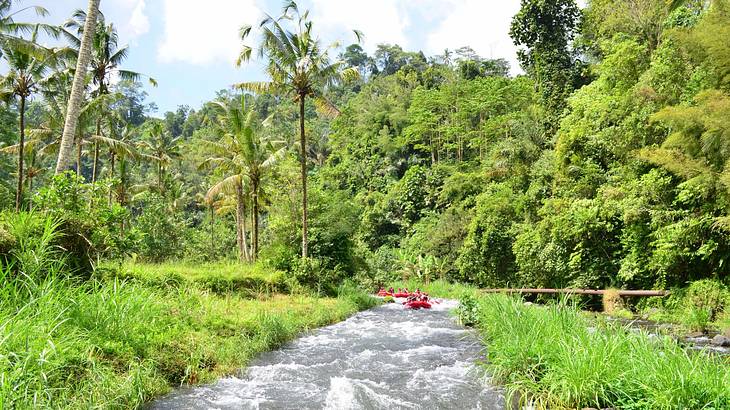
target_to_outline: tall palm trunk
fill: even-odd
[[[242,262],[250,260],[249,259],[248,249],[246,241],[246,217],[244,205],[244,199],[242,183],[239,179],[236,183],[236,211],[237,233],[237,242],[239,250],[239,257]]]
[[[76,160],[77,176],[81,176],[82,175],[81,170],[82,172],[82,140],[81,135],[78,139],[77,146]]]
[[[27,181],[28,187],[27,192],[32,193],[33,189],[33,181],[34,177],[33,173],[29,172],[27,177]],[[36,156],[35,152],[31,151],[29,168],[27,169],[31,170],[35,168]],[[32,211],[33,207],[32,196],[28,199],[28,209]]]
[[[122,157],[119,164],[120,172],[120,183],[118,191],[118,201],[121,206],[126,206],[127,202],[127,198],[126,196],[128,179],[127,172],[127,160],[123,157]]]
[[[251,230],[252,228],[251,243],[249,249],[250,260],[255,262],[256,258],[256,254],[254,252],[254,245],[253,230],[256,223],[254,211],[254,207],[252,206],[251,205],[250,219],[252,226]]]
[[[214,227],[215,217],[214,206],[212,202],[210,204],[210,216],[211,220],[210,225],[211,249],[210,258],[214,258],[215,254],[215,242]]]
[[[17,170],[18,174],[17,180],[16,201],[16,212],[20,211],[22,203],[23,191],[24,155],[24,149],[25,135],[24,133],[25,121],[24,117],[25,113],[26,96],[22,95],[20,96],[19,115],[19,139],[18,162],[18,166]]]
[[[307,198],[307,165],[306,148],[305,125],[304,119],[305,105],[305,93],[299,93],[299,114],[300,136],[301,158],[301,169],[302,191],[302,258],[307,258],[308,254],[308,221]]]
[[[162,178],[163,168],[162,163],[158,163],[158,179],[157,183],[160,193],[162,193]]]
[[[72,85],[71,95],[67,106],[67,110],[55,173],[57,174],[67,169],[71,161],[72,150],[85,87],[84,80],[91,56],[92,42],[94,35],[100,0],[89,0],[88,8],[79,55]]]
[[[258,187],[259,183],[258,180],[252,181],[253,221],[253,245],[252,258],[254,261],[257,259],[259,243],[259,214],[258,191]]]
[[[93,168],[92,169],[92,183],[96,182],[98,169],[99,157],[99,146],[98,141],[95,141],[94,146]],[[96,124],[96,135],[99,136],[101,132],[101,120],[102,119],[98,118]]]
[[[110,150],[110,175],[113,179],[115,172],[115,155],[114,151]],[[110,187],[109,192],[109,199],[108,197],[109,205],[111,206],[113,202],[113,187]]]

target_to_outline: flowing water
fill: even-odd
[[[457,325],[448,311],[457,305],[452,301],[445,301],[429,310],[408,311],[399,304],[388,304],[359,313],[343,322],[317,330],[275,351],[261,355],[238,377],[229,377],[210,385],[179,390],[151,405],[151,409],[504,409],[504,400],[499,390],[490,386],[474,364],[482,355],[482,347],[473,332]]]

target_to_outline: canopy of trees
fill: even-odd
[[[0,80],[6,103],[0,107],[0,207],[58,213],[70,232],[68,240],[95,257],[121,258],[133,255],[144,260],[241,258],[287,270],[306,282],[319,283],[351,276],[370,285],[401,276],[444,277],[485,286],[664,288],[703,278],[726,278],[730,267],[730,8],[729,0],[679,2],[670,6],[663,0],[590,0],[582,11],[573,0],[524,0],[510,27],[524,74],[512,75],[506,60],[482,58],[468,46],[431,56],[382,43],[371,56],[357,43],[338,49],[324,49],[318,40],[316,23],[289,1],[283,11],[288,18],[269,17],[262,24],[266,34],[261,42],[242,49],[241,63],[257,51],[266,58],[270,83],[251,83],[244,78],[234,91],[220,91],[216,99],[198,108],[183,106],[158,116],[139,82],[143,75],[125,68],[126,47],[118,44],[114,26],[99,15],[74,142],[74,172],[53,176],[65,117],[85,14],[77,11],[63,27],[56,28],[15,22],[33,14],[10,15],[10,2],[0,2],[0,46],[8,68]],[[34,44],[37,29],[56,36],[67,45],[51,49]],[[109,81],[113,72],[121,81]]]

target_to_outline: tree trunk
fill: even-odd
[[[254,261],[257,259],[259,244],[259,214],[258,191],[258,181],[252,182],[253,193],[253,246],[252,257]]]
[[[98,169],[99,155],[99,146],[98,141],[95,141],[94,146],[93,168],[92,169],[92,183],[96,182]],[[99,136],[101,132],[101,118],[98,118],[96,124],[96,136]]]
[[[115,154],[114,152],[110,150],[110,175],[113,179],[115,172]],[[113,202],[113,186],[110,186],[109,195],[109,206],[111,206]]]
[[[84,80],[91,56],[92,41],[94,36],[100,0],[89,0],[87,13],[79,55],[72,85],[71,95],[67,106],[67,110],[55,173],[57,174],[67,169],[71,161],[71,156],[76,130],[85,88]]]
[[[159,163],[158,166],[158,179],[157,183],[158,187],[160,193],[162,193],[162,176],[163,168],[161,163]]]
[[[93,159],[92,178],[92,183],[96,182],[97,176],[99,153],[99,149],[98,142],[94,142],[94,155]]]
[[[299,114],[300,136],[301,158],[301,169],[302,191],[302,258],[307,258],[308,254],[308,221],[307,198],[307,165],[306,148],[305,125],[305,120],[304,116],[305,108],[305,94],[299,94]]]
[[[33,187],[33,181],[34,177],[32,173],[29,172],[27,179],[28,187],[27,192],[32,193],[28,200],[28,208],[31,212],[33,209],[32,195]],[[31,150],[29,169],[30,170],[35,168],[36,158],[36,154]]]
[[[17,180],[16,201],[16,212],[20,211],[22,205],[24,168],[24,148],[25,136],[24,132],[25,122],[24,118],[26,97],[22,95],[20,96],[19,115],[19,139],[18,162],[18,166],[17,170],[18,174]]]
[[[253,205],[251,208],[250,219],[252,226],[252,232],[251,241],[249,249],[249,253],[251,261],[255,261],[256,257],[254,253],[254,237],[253,239],[254,234],[253,232],[255,224],[254,209]]]
[[[126,199],[126,193],[127,175],[126,168],[127,170],[127,163],[126,159],[122,158],[120,160],[120,184],[118,192],[118,201],[120,205],[125,206],[127,202]]]
[[[215,246],[214,225],[214,220],[215,216],[214,207],[212,203],[210,205],[210,214],[211,220],[210,225],[211,247],[211,251],[210,258],[213,259],[215,255]]]
[[[77,165],[77,176],[81,176],[82,175],[81,171],[82,163],[82,139],[83,138],[79,137],[77,145],[76,163]]]
[[[237,240],[239,251],[239,257],[242,262],[249,260],[248,251],[246,241],[246,233],[245,222],[246,218],[244,206],[244,201],[243,188],[240,180],[236,182],[236,211],[237,233]]]

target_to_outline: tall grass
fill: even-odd
[[[684,350],[668,337],[652,337],[613,325],[591,326],[577,308],[566,303],[559,303],[543,307],[525,306],[520,299],[501,295],[489,295],[480,297],[478,327],[485,340],[488,360],[487,366],[496,381],[505,385],[511,394],[517,393],[524,402],[531,402],[539,408],[583,408],[587,407],[645,409],[730,409],[730,366],[726,359]]]
[[[214,268],[205,267],[196,272],[192,265],[179,275],[184,279],[159,285],[156,269],[145,270],[141,268],[123,278],[111,275],[84,282],[66,272],[60,251],[54,247],[54,236],[59,234],[52,220],[26,219],[19,217],[10,228],[17,242],[13,255],[0,268],[0,408],[70,408],[74,409],[107,408],[114,409],[135,408],[173,387],[188,383],[198,383],[237,371],[259,352],[279,346],[303,331],[340,320],[373,302],[353,288],[344,288],[338,298],[317,298],[304,295],[283,295],[265,291],[257,300],[241,288],[233,288],[221,293],[211,288],[209,280],[236,279],[239,271],[213,272]],[[276,276],[257,270],[259,277]],[[248,272],[238,276],[257,276]]]
[[[183,262],[171,262],[156,264],[127,262],[122,265],[104,264],[101,270],[107,272],[106,277],[116,277],[128,279],[156,287],[174,287],[189,284],[206,289],[219,294],[224,294],[233,292],[246,294],[252,297],[268,296],[274,293],[284,293],[289,292],[297,286],[282,272],[270,269],[259,264],[247,265],[235,262],[220,262],[200,264],[194,264]]]

